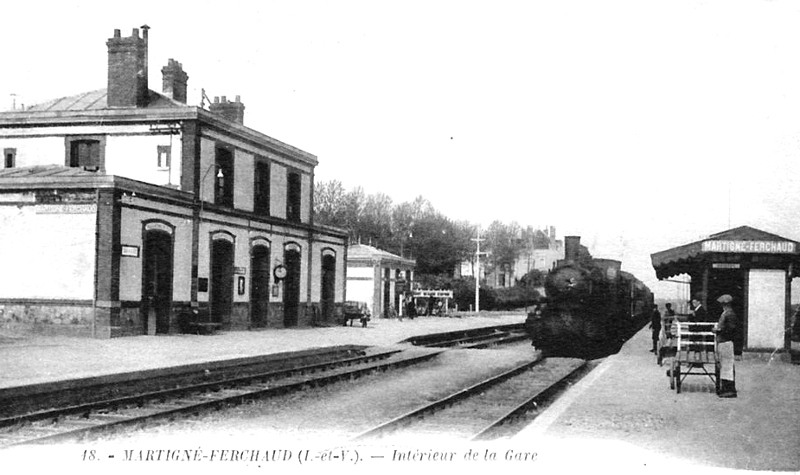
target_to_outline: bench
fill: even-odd
[[[187,325],[192,332],[199,335],[209,335],[220,329],[222,325],[221,323],[213,322],[188,322]]]
[[[179,318],[179,322],[182,333],[193,333],[199,335],[210,335],[221,329],[223,323],[217,322],[212,322],[208,310],[194,308],[189,311],[182,312]]]

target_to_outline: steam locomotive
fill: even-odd
[[[618,352],[623,343],[648,322],[653,303],[653,295],[649,288],[631,274],[620,270],[621,263],[617,260],[592,258],[587,249],[580,245],[580,236],[565,236],[565,256],[547,276],[545,282],[546,297],[527,317],[525,327],[535,346],[550,356],[566,356],[590,359],[603,357]]]

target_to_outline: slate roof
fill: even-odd
[[[30,106],[24,110],[32,112],[45,111],[80,111],[110,109],[107,102],[107,88],[96,90],[59,98],[43,103]],[[151,109],[176,108],[184,108],[188,106],[149,89],[149,99],[146,108]]]
[[[87,171],[81,168],[63,166],[61,165],[46,165],[44,166],[37,166],[0,169],[0,179],[35,178],[48,177],[52,178],[71,177],[96,177],[101,173]]]

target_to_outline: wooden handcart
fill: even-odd
[[[683,322],[676,320],[672,326],[673,336],[675,343],[675,351],[668,374],[670,379],[670,389],[675,389],[677,393],[681,393],[681,386],[686,377],[690,375],[706,376],[714,383],[716,391],[719,392],[720,377],[720,364],[716,344],[716,339],[713,331],[714,323],[698,322]]]
[[[367,304],[363,302],[351,301],[345,301],[343,308],[343,325],[347,327],[348,321],[352,327],[353,325],[353,321],[358,320],[361,324],[362,327],[366,328],[367,324],[370,319],[370,313]]]

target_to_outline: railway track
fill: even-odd
[[[481,440],[494,439],[513,434],[534,417],[534,413],[547,404],[569,384],[585,372],[587,365],[585,360],[566,358],[547,358],[528,362],[429,404],[423,406],[357,435],[354,440],[419,437],[426,435],[445,436],[461,439]]]
[[[68,381],[66,386],[18,393],[0,394],[0,449],[8,446],[78,440],[116,430],[147,425],[184,418],[253,400],[321,386],[337,381],[357,378],[365,374],[413,364],[431,359],[446,348],[484,348],[516,342],[527,338],[520,324],[500,326],[421,336],[406,341],[425,348],[389,349],[357,347],[343,347],[317,353],[304,353],[292,361],[252,359],[210,363],[201,367],[210,369],[191,368],[137,373],[133,376],[115,375],[108,381]]]
[[[443,350],[419,349],[404,351],[397,349],[363,351],[359,356],[287,369],[243,376],[132,395],[95,401],[84,404],[57,407],[50,409],[0,418],[0,448],[17,445],[48,443],[69,440],[77,440],[112,430],[138,426],[193,415],[250,400],[278,395],[311,387],[322,386],[336,381],[356,378],[369,373],[410,365],[433,358]]]
[[[514,324],[501,326],[464,330],[420,336],[404,340],[417,346],[434,347],[452,347],[477,349],[518,342],[529,338],[522,324]]]
[[[4,388],[0,388],[0,419],[49,409],[114,399],[127,396],[231,379],[239,377],[349,359],[364,354],[367,346],[351,345],[327,347],[289,352],[185,364],[180,365],[40,383]]]

